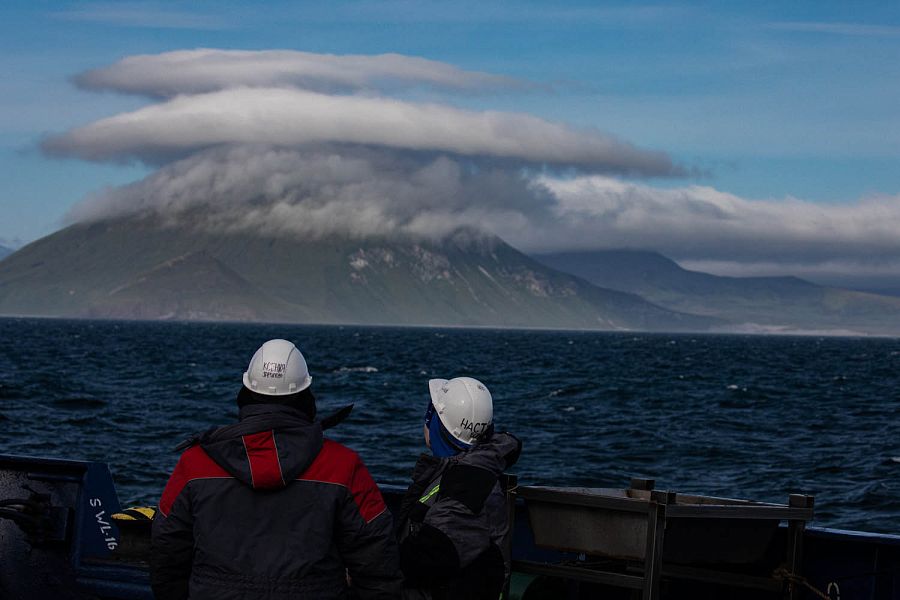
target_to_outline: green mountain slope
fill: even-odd
[[[303,317],[302,310],[271,297],[210,255],[201,250],[166,261],[109,292],[105,297],[92,302],[87,312],[88,316],[113,318],[146,319],[169,318],[187,320],[231,320],[250,321],[287,319],[294,315]]]
[[[0,265],[0,314],[87,317],[211,319],[327,323],[414,324],[473,326],[510,326],[609,329],[701,330],[717,323],[714,319],[687,315],[657,307],[634,295],[598,288],[578,278],[555,271],[522,254],[498,238],[465,229],[441,242],[266,237],[244,233],[211,233],[184,227],[163,226],[155,221],[132,219],[74,225],[28,245]]]
[[[683,269],[673,261],[655,252],[623,250],[547,254],[535,256],[537,260],[551,267],[583,278],[599,286],[640,295],[654,303],[674,310],[717,317],[739,324],[755,325],[776,330],[844,330],[850,332],[885,334],[900,334],[900,298],[821,286],[793,277],[724,277]]]

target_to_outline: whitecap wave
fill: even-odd
[[[371,366],[359,366],[351,367],[343,366],[338,369],[334,372],[339,373],[361,372],[366,373],[375,373],[380,372],[378,368]]]

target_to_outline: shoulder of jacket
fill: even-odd
[[[159,505],[159,510],[167,517],[174,502],[190,482],[200,479],[233,479],[233,476],[211,458],[201,446],[195,444],[183,452],[165,487]]]
[[[439,500],[445,498],[452,499],[465,505],[472,513],[477,514],[481,512],[487,499],[496,487],[498,480],[498,473],[491,470],[469,464],[459,463],[452,465],[442,474],[439,487]]]
[[[422,453],[414,466],[411,477],[412,482],[427,483],[439,477],[450,463],[450,459],[440,459],[428,454]]]
[[[521,440],[516,436],[507,432],[502,432],[497,435],[497,442],[499,450],[505,461],[505,468],[509,468],[517,462],[522,450],[523,445]]]
[[[359,511],[360,516],[368,523],[383,513],[387,509],[376,483],[368,472],[358,454],[342,444],[326,438],[319,453],[313,463],[298,479],[307,481],[338,485],[346,489],[347,493],[351,496]]]
[[[343,462],[354,463],[362,461],[357,452],[342,444],[328,438],[324,438],[321,450],[320,455],[324,454],[328,457]]]
[[[456,458],[457,464],[477,467],[488,470],[498,475],[516,463],[521,452],[522,445],[519,439],[512,435],[504,432],[495,434],[490,440],[476,445],[466,453],[460,455]]]
[[[326,438],[317,456],[304,473],[300,475],[299,479],[333,483],[349,487],[352,481],[354,474],[362,465],[362,461],[356,452],[342,444]]]
[[[180,471],[186,476],[190,478],[225,476],[231,476],[227,471],[212,459],[202,446],[196,444],[186,449],[181,455],[175,470]]]

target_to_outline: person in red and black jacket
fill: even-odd
[[[397,545],[392,534],[392,518],[375,483],[355,451],[323,437],[323,430],[348,415],[350,407],[323,421],[315,421],[316,408],[305,358],[293,344],[284,340],[270,340],[255,353],[238,397],[240,422],[193,437],[180,446],[184,451],[162,495],[152,531],[151,584],[157,600],[252,599],[383,599],[399,597],[401,580]]]

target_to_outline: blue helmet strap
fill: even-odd
[[[441,422],[440,418],[432,418],[428,426],[430,446],[435,457],[442,458],[447,458],[469,449],[472,445],[465,444],[452,437]]]

